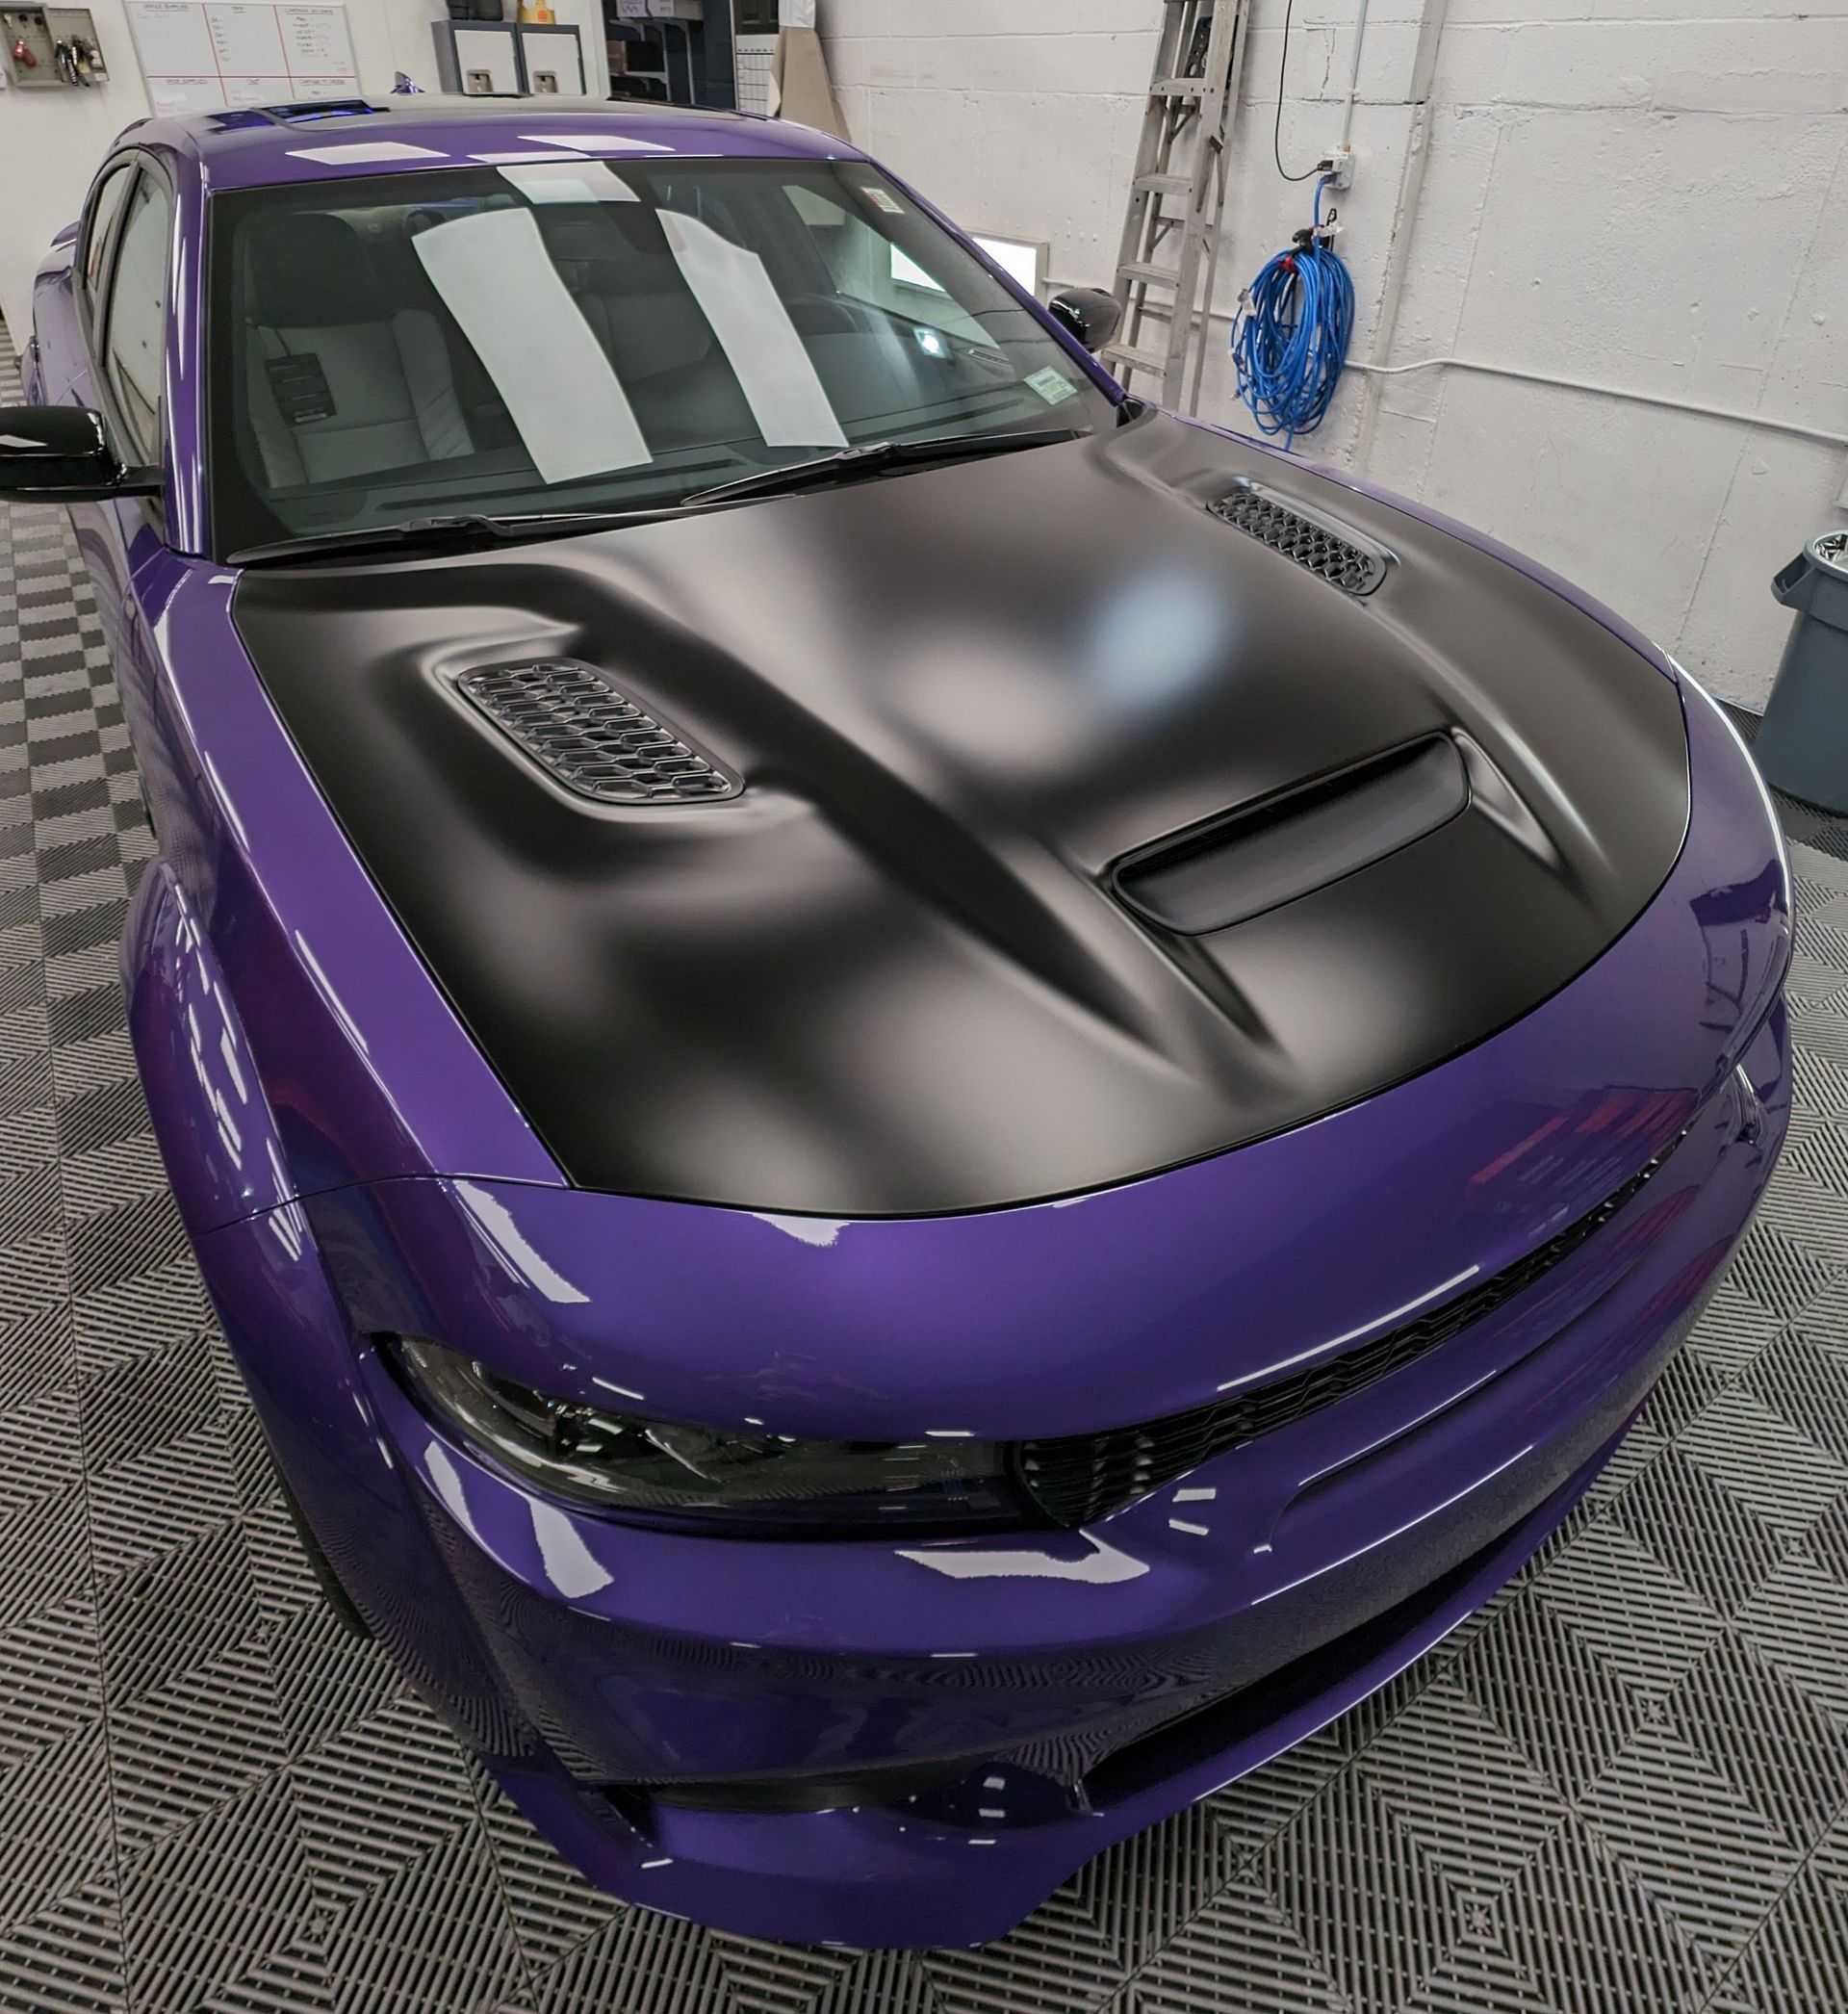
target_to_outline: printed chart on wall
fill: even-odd
[[[354,95],[358,87],[357,70],[345,5],[336,0],[308,4],[270,0],[127,0],[127,13],[154,113],[158,116]]]

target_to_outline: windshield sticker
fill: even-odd
[[[437,294],[489,375],[543,483],[553,484],[651,463],[653,455],[610,362],[552,260],[533,211],[520,206],[478,211],[423,231],[412,240],[413,249]],[[557,397],[558,386],[571,386],[569,400]]]
[[[822,381],[759,254],[731,242],[702,220],[672,209],[657,212],[673,258],[725,353],[766,444],[842,449],[848,444]]]
[[[895,215],[905,215],[903,205],[886,191],[878,187],[861,185],[859,192],[876,207],[886,214]]]
[[[500,166],[500,174],[534,204],[555,203],[578,204],[604,201],[640,201],[636,192],[604,162],[563,159],[551,162]]]
[[[1074,382],[1055,367],[1048,366],[1027,377],[1023,382],[1050,405],[1055,405],[1076,395],[1078,388]]]

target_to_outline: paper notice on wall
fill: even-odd
[[[154,114],[163,116],[356,95],[359,79],[344,0],[126,0],[126,12]]]

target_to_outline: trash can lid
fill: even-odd
[[[1848,581],[1848,529],[1836,529],[1820,534],[1810,542],[1809,555],[1814,564],[1832,573],[1841,580]]]

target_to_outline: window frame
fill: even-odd
[[[103,255],[92,286],[81,263],[74,273],[83,344],[95,407],[102,418],[106,442],[123,467],[159,467],[163,473],[163,492],[134,500],[164,541],[166,534],[166,484],[171,478],[170,433],[171,418],[167,392],[171,339],[179,203],[171,177],[155,158],[139,148],[113,155],[92,186],[91,196],[99,197],[106,179],[119,168],[129,172],[129,187],[105,224]],[[106,362],[107,329],[113,303],[123,228],[143,176],[167,202],[167,219],[161,329],[162,387],[159,413],[149,457],[143,460],[133,428],[116,396]],[[94,215],[87,198],[84,228],[79,237],[79,250],[87,254]]]
[[[108,282],[101,296],[96,352],[98,393],[108,392],[108,416],[123,443],[135,445],[136,454],[119,456],[127,465],[145,466],[158,462],[163,454],[167,426],[166,381],[172,285],[172,250],[177,210],[171,194],[162,177],[139,172],[122,204],[111,235]],[[150,201],[166,203],[162,280],[158,307],[158,387],[150,440],[140,440],[117,390],[112,369],[112,338],[116,324],[121,278],[121,262],[128,232],[137,218],[144,185],[150,192]]]
[[[122,217],[124,205],[138,178],[138,165],[133,156],[117,155],[108,160],[87,194],[78,241],[72,253],[75,285],[88,326],[99,292],[106,283],[113,251],[111,240]],[[122,193],[106,215],[101,214],[106,191],[119,183]]]

